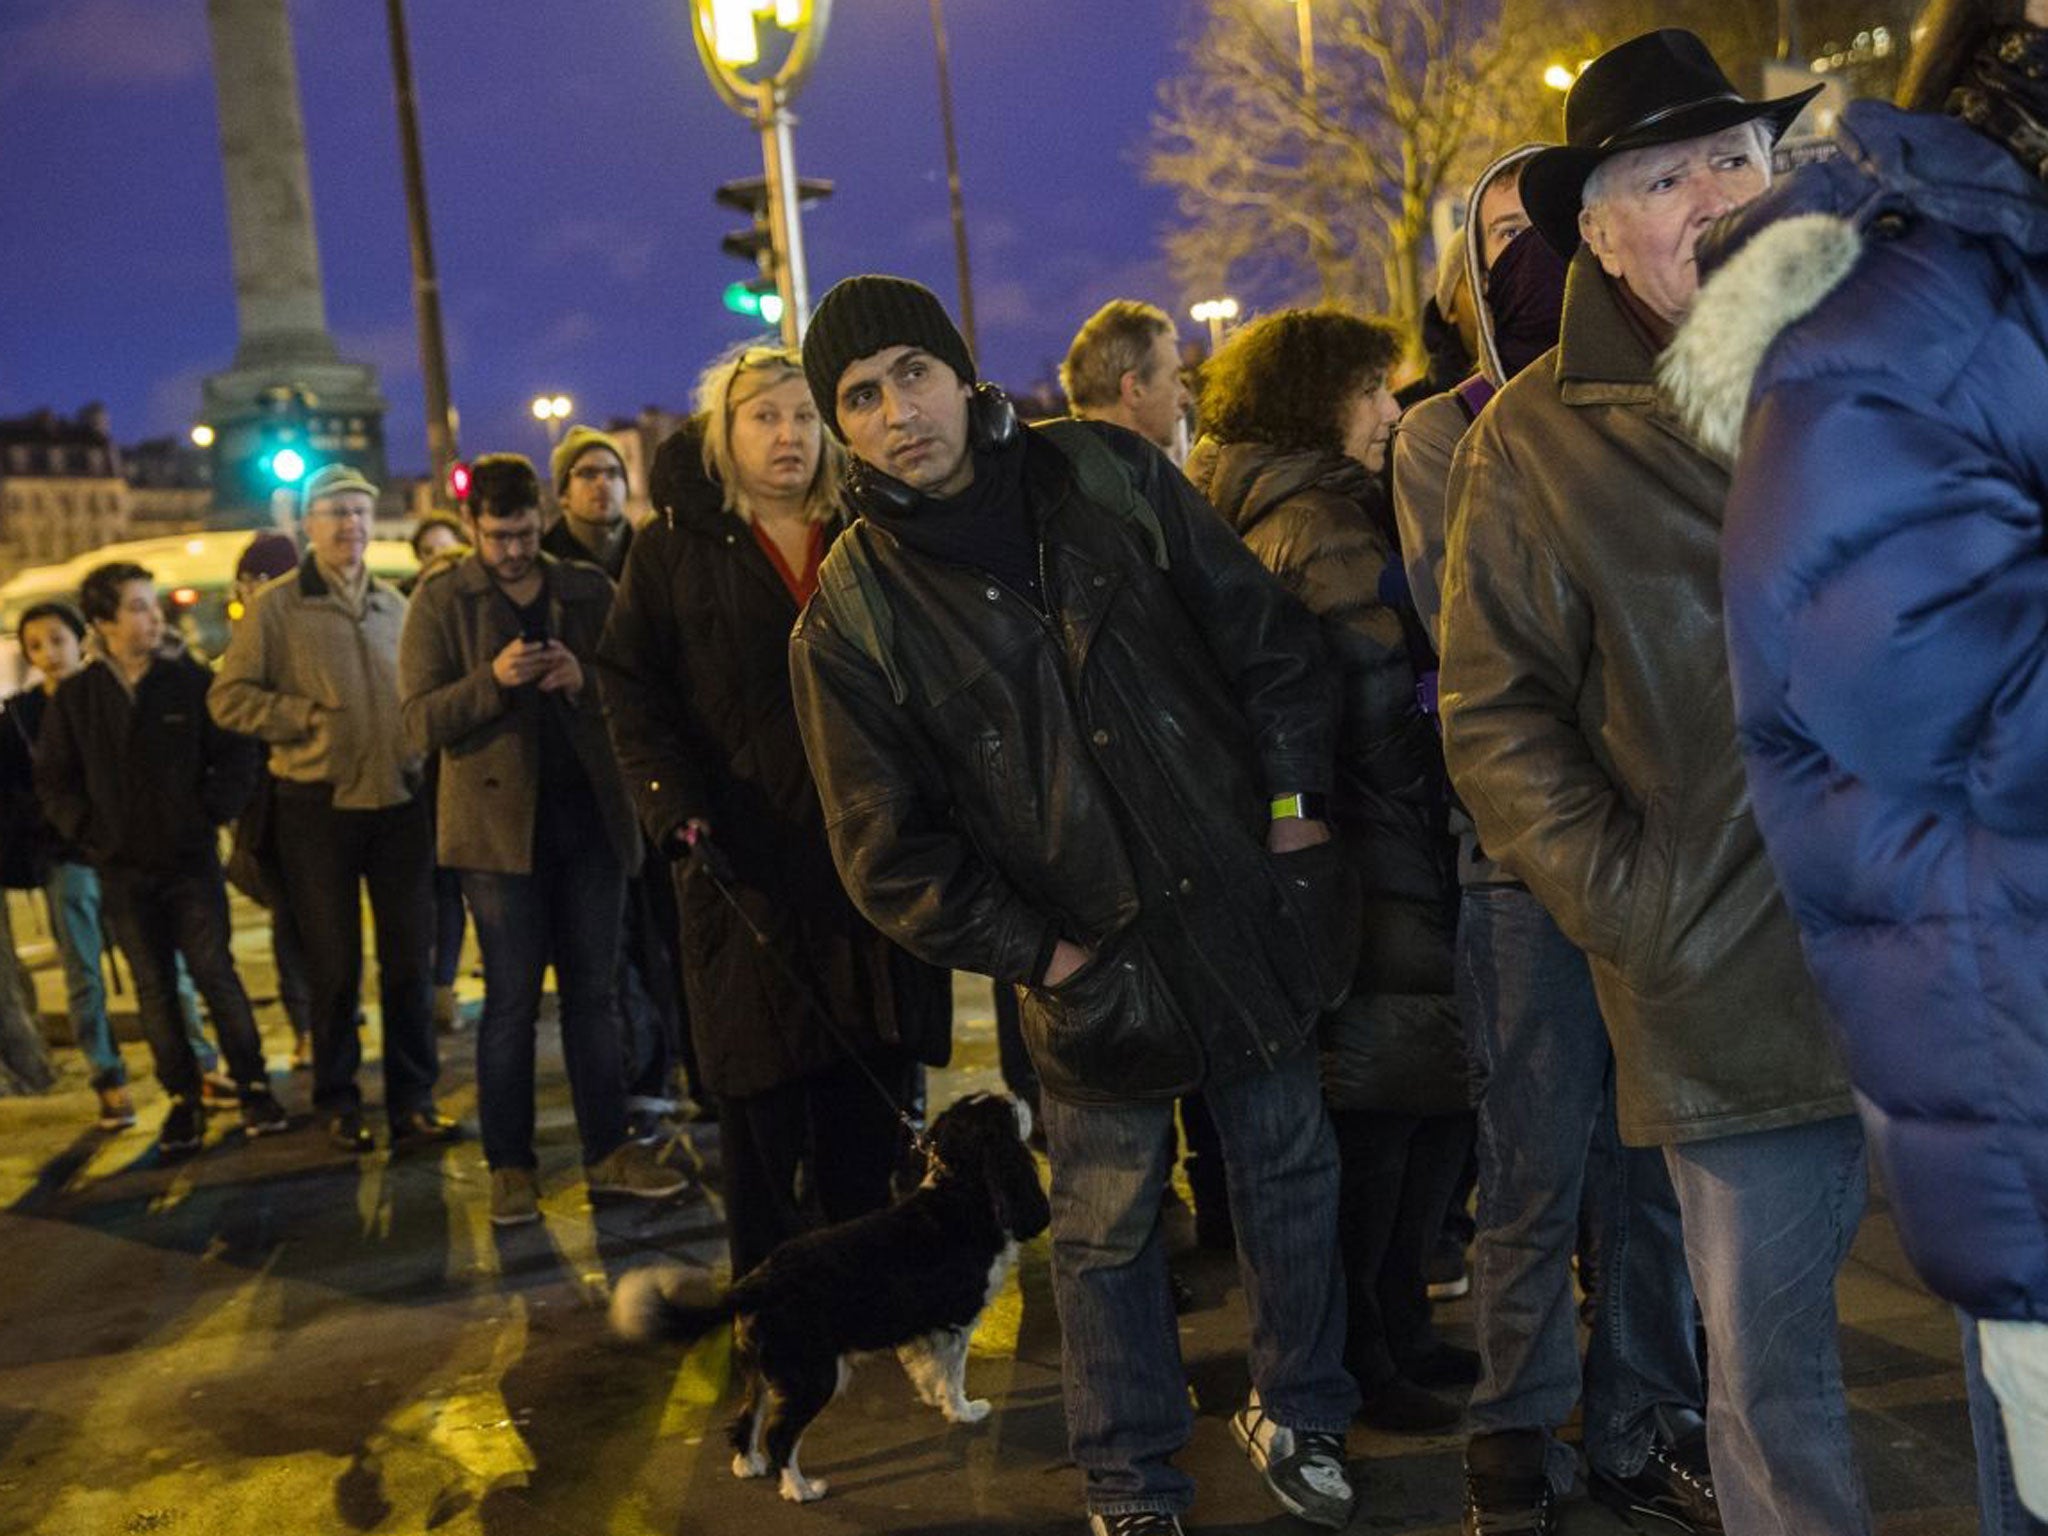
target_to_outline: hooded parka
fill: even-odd
[[[2048,190],[2000,145],[1957,120],[1854,102],[1838,128],[1841,157],[1795,177],[1717,232],[1706,263],[1718,266],[1667,360],[1666,378],[1707,436],[1737,452],[1722,552],[1735,702],[1758,817],[1825,997],[1906,1251],[1931,1288],[1979,1318],[2048,1323],[2048,357]]]

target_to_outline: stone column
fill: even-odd
[[[214,429],[215,521],[263,525],[288,485],[273,472],[278,448],[290,446],[308,470],[333,462],[349,462],[380,484],[386,479],[382,399],[373,368],[341,358],[327,327],[302,117],[286,0],[208,0],[240,340],[232,364],[204,381],[202,416]]]
[[[303,361],[335,358],[335,347],[327,331],[297,78],[285,0],[208,0],[239,323],[238,369],[280,359]]]

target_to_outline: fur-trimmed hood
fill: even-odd
[[[1738,448],[1744,417],[1765,357],[1782,333],[1818,308],[1854,270],[1867,239],[1888,237],[1925,215],[1966,233],[1997,235],[2035,258],[2048,252],[2048,207],[2039,185],[2005,150],[1957,120],[1899,111],[1881,102],[1859,100],[1847,109],[1836,132],[1839,158],[1803,169],[1709,232],[1698,257],[1705,280],[1693,310],[1659,363],[1659,380],[1705,447],[1732,460]]]
[[[1734,458],[1752,387],[1766,351],[1786,328],[1812,312],[1845,278],[1861,254],[1862,236],[1852,223],[1833,214],[1800,214],[1765,227],[1702,289],[1690,315],[1659,361],[1659,379],[1704,447],[1724,457]]]

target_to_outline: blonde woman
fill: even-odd
[[[634,541],[599,654],[600,677],[617,754],[649,837],[680,861],[694,836],[715,846],[731,874],[715,881],[702,858],[677,863],[684,979],[702,1084],[718,1101],[733,1274],[742,1275],[812,1220],[838,1221],[885,1204],[899,1141],[896,1117],[917,1060],[943,1061],[951,1032],[947,979],[893,947],[856,914],[835,873],[792,705],[786,653],[789,630],[816,587],[818,568],[842,524],[837,502],[840,450],[825,434],[795,351],[756,345],[727,352],[703,374],[696,416],[661,446],[649,480],[656,516]]]

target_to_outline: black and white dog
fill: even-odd
[[[921,1398],[956,1423],[977,1423],[991,1411],[988,1402],[965,1397],[964,1372],[970,1334],[1015,1264],[1018,1244],[1049,1226],[1050,1208],[1026,1141],[1032,1121],[1028,1107],[1003,1095],[975,1094],[952,1105],[930,1125],[932,1168],[918,1189],[889,1208],[790,1240],[722,1295],[699,1289],[703,1272],[671,1264],[637,1269],[622,1277],[611,1305],[612,1325],[633,1341],[692,1340],[731,1320],[736,1363],[746,1383],[745,1400],[730,1430],[735,1477],[750,1478],[779,1473],[781,1497],[802,1503],[824,1496],[826,1483],[805,1478],[798,1467],[798,1442],[809,1424],[846,1383],[853,1355],[893,1349]]]

